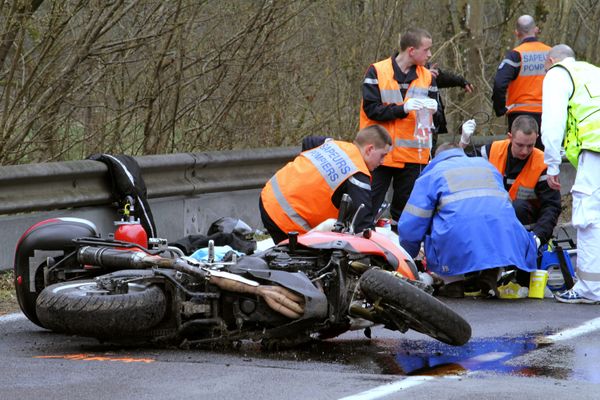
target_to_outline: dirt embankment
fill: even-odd
[[[18,311],[19,309],[18,303],[16,297],[13,284],[13,271],[4,271],[0,273],[0,315]]]

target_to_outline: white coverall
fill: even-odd
[[[579,157],[577,172],[574,184],[571,190],[573,196],[572,223],[577,231],[577,281],[573,289],[580,296],[593,300],[600,301],[600,173],[600,153],[584,150]],[[545,147],[544,154],[545,162],[548,166],[547,175],[558,175],[560,171],[561,157],[560,151],[566,129],[568,101],[574,89],[570,75],[564,68],[556,67],[549,70],[546,75],[543,84],[542,141]],[[564,58],[563,63],[576,62],[572,57]]]

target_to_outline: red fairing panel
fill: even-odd
[[[393,242],[384,235],[375,231],[371,231],[371,237],[367,239],[361,236],[332,232],[323,232],[313,231],[298,236],[298,243],[306,247],[326,249],[329,248],[335,248],[344,249],[352,252],[380,256],[386,259],[391,266],[402,275],[410,279],[417,279],[405,261],[405,255],[399,248],[399,244]],[[287,244],[287,240],[283,242]]]

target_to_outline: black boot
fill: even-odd
[[[499,297],[499,292],[497,288],[499,268],[492,268],[485,270],[481,271],[478,278],[478,285],[482,293],[482,297],[495,298]]]

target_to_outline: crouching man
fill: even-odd
[[[353,201],[353,213],[361,203],[365,206],[358,215],[355,228],[357,232],[372,227],[374,218],[371,203],[371,171],[380,165],[386,155],[390,150],[392,142],[388,130],[376,124],[362,129],[357,133],[353,143],[333,140],[328,140],[318,147],[305,151],[277,172],[267,183],[261,193],[259,204],[263,224],[276,243],[287,238],[287,233],[293,231],[300,233],[305,233],[327,219],[337,217],[339,205],[343,194],[349,194]]]
[[[495,167],[480,157],[468,157],[458,144],[444,144],[439,147],[433,160],[423,171],[417,181],[398,223],[399,243],[415,258],[423,240],[428,269],[441,277],[446,283],[441,294],[451,297],[463,297],[465,274],[477,273],[476,285],[484,297],[498,297],[497,282],[500,267],[514,267],[529,272],[536,269],[537,246],[533,233],[529,233],[518,220],[508,194],[504,187],[502,177]]]

